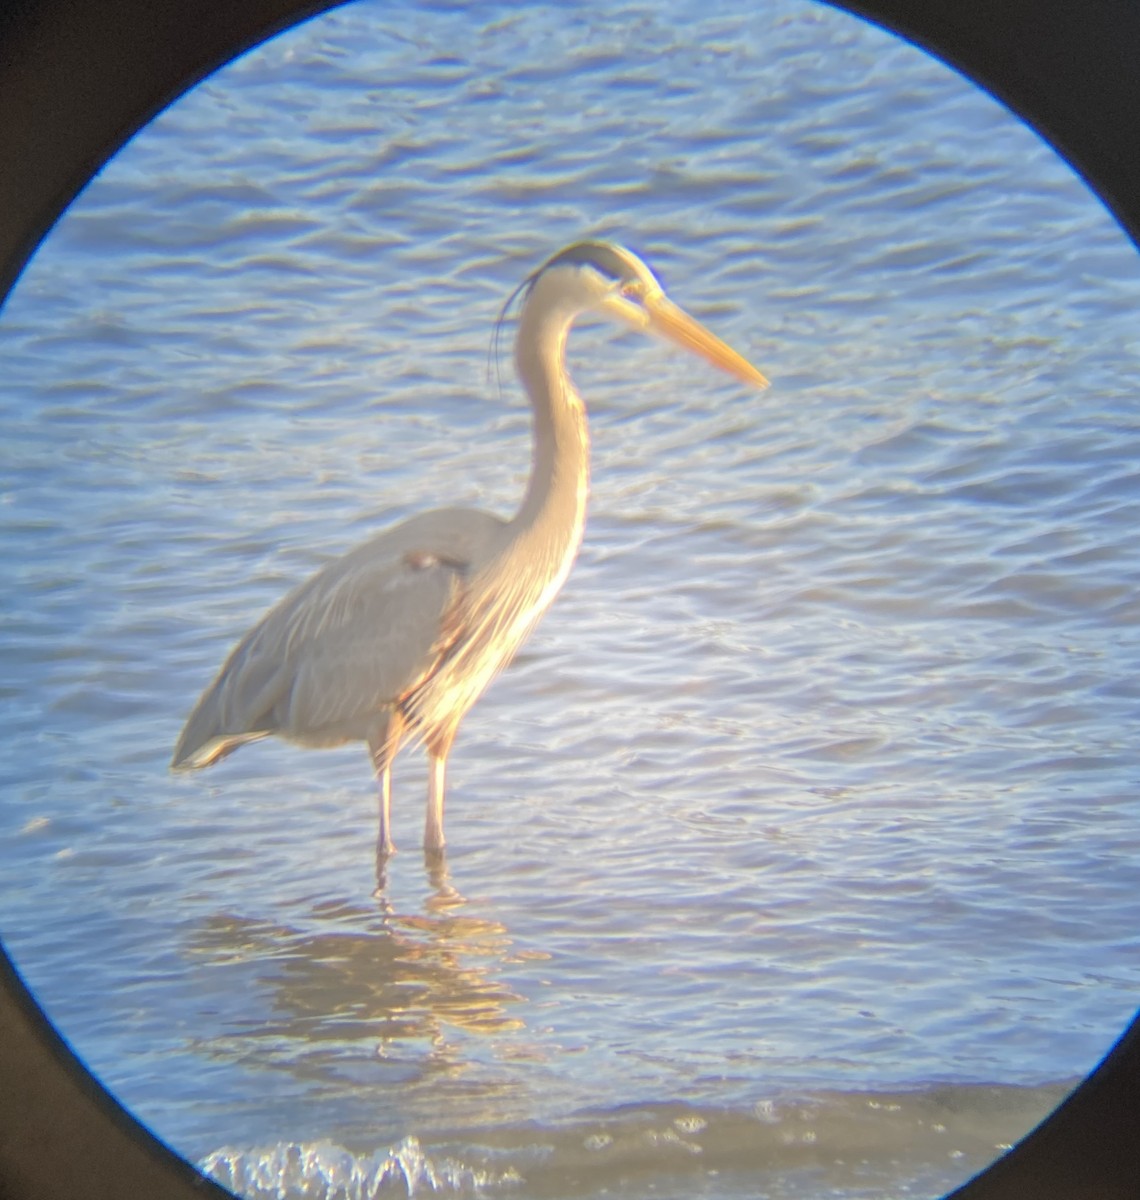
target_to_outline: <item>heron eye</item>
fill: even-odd
[[[642,289],[639,281],[630,280],[623,283],[621,287],[621,295],[626,298],[635,299],[640,299]]]

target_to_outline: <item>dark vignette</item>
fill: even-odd
[[[159,111],[219,66],[275,34],[336,4],[322,0],[7,0],[0,17],[0,299],[10,290],[31,255],[73,198],[116,150]],[[1140,238],[1140,4],[1123,0],[845,0],[840,5],[931,51],[999,98],[1055,147],[1097,193],[1136,246]],[[157,1140],[106,1093],[47,1021],[7,958],[0,951],[0,1200],[101,1200],[112,1197],[224,1197],[229,1195]],[[1140,1193],[1140,1030],[1139,1017],[1080,1088],[1008,1154],[954,1193],[954,1200],[1134,1200]]]

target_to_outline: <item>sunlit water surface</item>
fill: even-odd
[[[430,1189],[524,1196],[931,1196],[964,1179],[1028,1129],[1100,1058],[1131,1015],[1140,978],[1140,805],[1136,797],[1140,672],[1137,258],[1071,170],[996,103],[918,51],[823,6],[682,1],[666,4],[355,6],[322,18],[237,62],[165,113],[94,180],[28,269],[0,326],[4,658],[0,926],[22,972],[82,1058],[161,1136],[247,1195],[352,1197]],[[646,255],[678,299],[772,375],[772,390],[755,395],[685,356],[596,325],[573,335],[570,360],[592,416],[595,485],[585,547],[565,592],[521,657],[466,720],[451,766],[448,873],[428,874],[418,853],[426,773],[414,754],[397,763],[395,817],[400,853],[375,898],[374,790],[362,747],[315,754],[265,742],[193,778],[166,771],[180,723],[238,635],[293,582],[387,522],[444,502],[512,511],[528,471],[529,420],[504,353],[501,391],[485,370],[490,331],[502,300],[545,255],[582,234],[614,235]]]

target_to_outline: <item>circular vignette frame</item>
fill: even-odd
[[[0,301],[8,294],[32,254],[79,191],[114,153],[161,110],[220,66],[289,27],[338,5],[326,0],[9,0],[0,14]],[[1049,142],[1099,196],[1137,247],[1140,237],[1140,5],[1119,0],[844,0],[840,6],[928,50],[998,98]],[[0,1200],[141,1197],[226,1199],[228,1193],[159,1141],[100,1085],[48,1021],[0,948]],[[1140,1190],[1140,1015],[1094,1071],[1056,1110],[1003,1157],[951,1194],[955,1200],[1135,1200]]]

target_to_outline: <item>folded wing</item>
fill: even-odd
[[[385,532],[328,565],[288,595],[244,637],[190,715],[176,748],[171,766],[188,769],[210,765],[245,742],[276,734],[307,745],[321,746],[368,738],[385,718],[385,711],[431,675],[447,648],[442,631],[455,636],[448,615],[461,600],[466,583],[492,552],[505,524],[496,517],[473,510],[449,509],[426,513]]]

